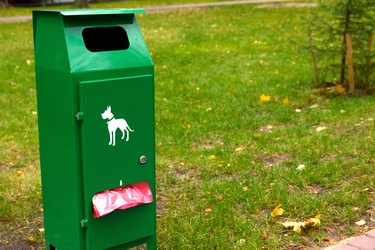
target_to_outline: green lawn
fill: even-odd
[[[251,6],[243,5],[138,15],[138,19],[155,64],[156,113],[158,245],[160,249],[292,249],[327,246],[342,238],[374,228],[374,140],[375,96],[358,97],[338,96],[328,99],[315,92],[311,83],[313,77],[309,53],[299,48],[295,42],[307,44],[306,29],[301,19],[309,9],[255,9]],[[0,67],[0,245],[13,249],[43,248],[43,229],[37,131],[32,34],[31,22],[12,24],[0,24],[0,38],[1,42]],[[303,220],[321,214],[321,227],[304,231],[301,235],[285,229],[278,222]],[[271,218],[272,209],[280,203],[285,211],[280,218]],[[259,97],[264,94],[272,97],[269,102],[261,102]],[[367,223],[359,227],[354,223],[362,219]],[[307,167],[301,171],[296,169],[301,163]]]
[[[124,1],[103,2],[101,3],[90,4],[90,8],[131,8],[146,7],[167,5],[176,4],[195,3],[206,2],[210,2],[231,1],[229,0],[160,0],[156,1],[150,0],[140,0],[128,1]],[[44,7],[40,6],[32,7],[13,7],[6,9],[0,9],[0,17],[22,15],[31,15],[32,9],[70,9],[76,7],[72,4],[65,4],[67,5],[55,6],[48,6]]]
[[[233,1],[235,0],[160,0],[156,1],[152,0],[125,0],[121,1],[111,1],[107,2],[97,3],[90,4],[90,8],[137,8],[141,7],[141,8],[166,5],[179,4],[197,3],[212,2]],[[10,7],[6,9],[0,9],[0,17],[18,16],[22,16],[31,15],[33,9],[68,9],[77,8],[72,4],[66,4],[64,5],[48,6],[44,7],[40,6],[30,7]],[[316,2],[316,0],[284,0],[287,2]]]

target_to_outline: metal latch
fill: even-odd
[[[88,220],[86,219],[82,219],[80,222],[82,228],[86,228],[87,226]]]
[[[77,121],[79,121],[79,122],[83,120],[83,112],[77,112],[75,116]]]

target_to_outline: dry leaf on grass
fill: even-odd
[[[316,132],[320,132],[327,129],[327,127],[323,126],[319,126],[316,128]]]
[[[301,164],[297,166],[299,167],[295,168],[300,171],[304,170],[306,167],[304,164]]]
[[[211,155],[207,158],[210,160],[212,160],[216,159],[216,156],[215,155]]]
[[[282,224],[285,228],[289,228],[293,227],[293,231],[299,234],[301,234],[304,227],[305,228],[316,227],[320,225],[320,220],[321,216],[320,214],[312,218],[311,217],[308,221],[302,222],[289,222],[279,223]]]
[[[285,223],[281,223],[285,228],[289,228],[293,227],[293,231],[294,231],[299,234],[303,233],[302,232],[302,227],[304,227],[305,223],[305,222],[283,222]]]
[[[25,175],[24,171],[19,170],[18,172],[17,170],[17,176],[20,177],[25,177]]]
[[[263,102],[269,102],[271,100],[271,96],[269,96],[262,94],[260,97],[260,101]]]
[[[314,217],[315,218],[310,218],[306,224],[305,226],[311,226],[313,227],[320,226],[320,220],[321,216],[320,214]]]
[[[236,148],[235,148],[234,152],[239,152],[243,150],[243,148],[242,147],[238,147]]]
[[[27,242],[28,241],[31,243],[36,243],[37,242],[35,238],[32,236],[28,236],[27,238]]]
[[[261,134],[260,133],[256,133],[255,135],[254,133],[254,138],[261,138]]]
[[[309,107],[309,108],[314,109],[319,107],[319,104],[314,104]]]
[[[366,224],[366,221],[365,220],[361,220],[354,223],[357,224],[355,225],[362,226]]]
[[[339,94],[345,94],[345,90],[346,91],[342,84],[337,84],[335,87],[336,92]]]
[[[273,217],[281,216],[284,212],[284,209],[281,208],[282,205],[281,204],[276,207],[274,209],[271,214],[272,218]]]

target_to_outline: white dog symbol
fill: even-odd
[[[108,129],[110,138],[109,145],[115,146],[116,136],[116,131],[119,127],[122,133],[122,138],[120,139],[124,139],[125,133],[126,130],[126,141],[129,141],[129,132],[135,132],[129,126],[125,120],[126,119],[115,119],[114,115],[111,112],[111,108],[109,105],[106,110],[101,114],[103,120],[104,119],[108,119],[109,121],[107,122],[108,126]]]

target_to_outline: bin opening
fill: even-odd
[[[92,199],[94,215],[94,218],[98,218],[108,214],[117,209],[122,210],[133,207],[139,205],[153,202],[153,196],[149,185],[146,181],[133,184],[113,189],[100,192],[95,195]]]
[[[89,51],[94,52],[108,51],[119,50],[124,50],[128,49],[130,45],[128,37],[126,32],[124,28],[119,26],[114,26],[112,27],[105,27],[85,28],[82,33],[83,40],[86,47]]]

